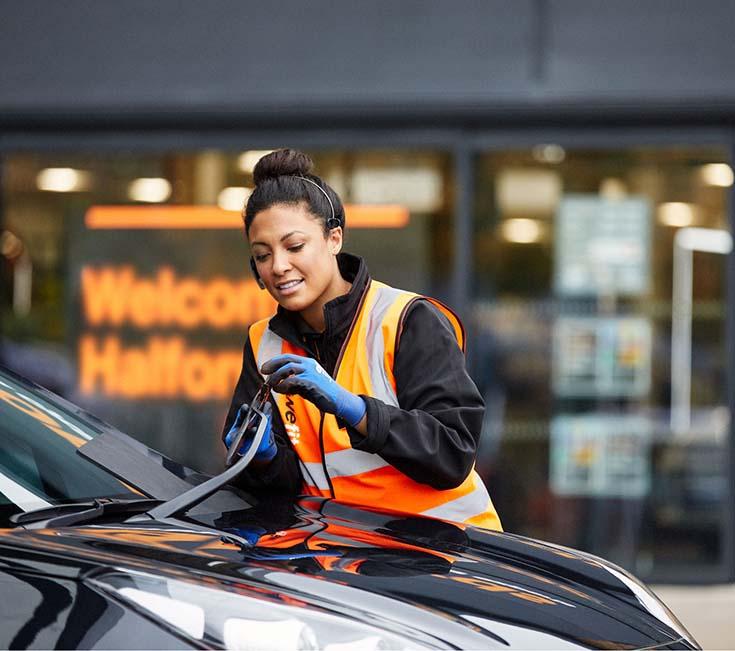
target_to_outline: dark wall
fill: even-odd
[[[730,0],[341,0],[286,0],[254,3],[241,0],[118,0],[110,3],[97,0],[4,0],[0,1],[0,118],[4,123],[44,118],[176,115],[181,118],[297,120],[304,117],[375,116],[519,116],[566,112],[594,115],[596,111],[689,113],[693,116],[728,115],[735,106],[735,37],[735,3]]]

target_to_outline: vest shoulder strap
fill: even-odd
[[[251,343],[254,343],[254,340],[259,341],[268,326],[270,318],[265,318],[251,324],[249,327],[249,332],[248,332]]]
[[[426,300],[437,308],[448,320],[454,332],[458,345],[464,354],[466,351],[466,337],[464,327],[459,317],[453,310],[437,299],[430,297],[418,295],[414,295],[412,299],[406,303],[402,311],[399,322],[396,337],[396,349],[405,325],[405,322],[410,306],[419,300]]]
[[[455,332],[456,339],[463,353],[466,352],[466,335],[464,327],[458,315],[449,307],[437,299],[427,297],[428,300],[443,313],[450,323]]]
[[[269,318],[265,318],[250,325],[248,336],[258,372],[263,363],[282,352],[282,348],[283,342],[282,338],[269,329],[268,325],[270,320]]]

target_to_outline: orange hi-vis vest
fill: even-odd
[[[456,488],[440,490],[413,480],[376,454],[353,449],[347,431],[340,428],[334,415],[322,412],[312,403],[298,395],[274,394],[289,440],[298,456],[306,494],[334,498],[343,502],[429,516],[501,531],[500,521],[481,478],[473,468],[467,478]],[[372,280],[357,311],[337,362],[334,377],[337,383],[351,392],[371,396],[398,408],[396,384],[393,372],[394,357],[403,317],[409,304],[422,297]],[[303,349],[283,339],[268,327],[269,318],[252,324],[248,334],[258,369],[267,361],[280,354],[308,355]],[[464,331],[458,317],[441,302],[428,298],[446,316],[454,328],[459,346],[464,350]]]

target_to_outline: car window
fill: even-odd
[[[100,497],[135,497],[139,493],[77,453],[77,449],[102,432],[93,423],[64,408],[60,402],[47,399],[42,393],[0,372],[0,525],[6,526],[2,519],[11,513],[36,508],[44,502],[54,505]]]

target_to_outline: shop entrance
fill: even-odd
[[[484,392],[487,408],[479,466],[487,478],[507,528],[600,554],[650,579],[725,578],[730,510],[728,465],[730,426],[726,308],[728,256],[732,248],[727,197],[734,178],[726,147],[687,146],[576,148],[547,145],[479,152],[475,158],[474,255],[472,314],[476,349],[473,371]]]

